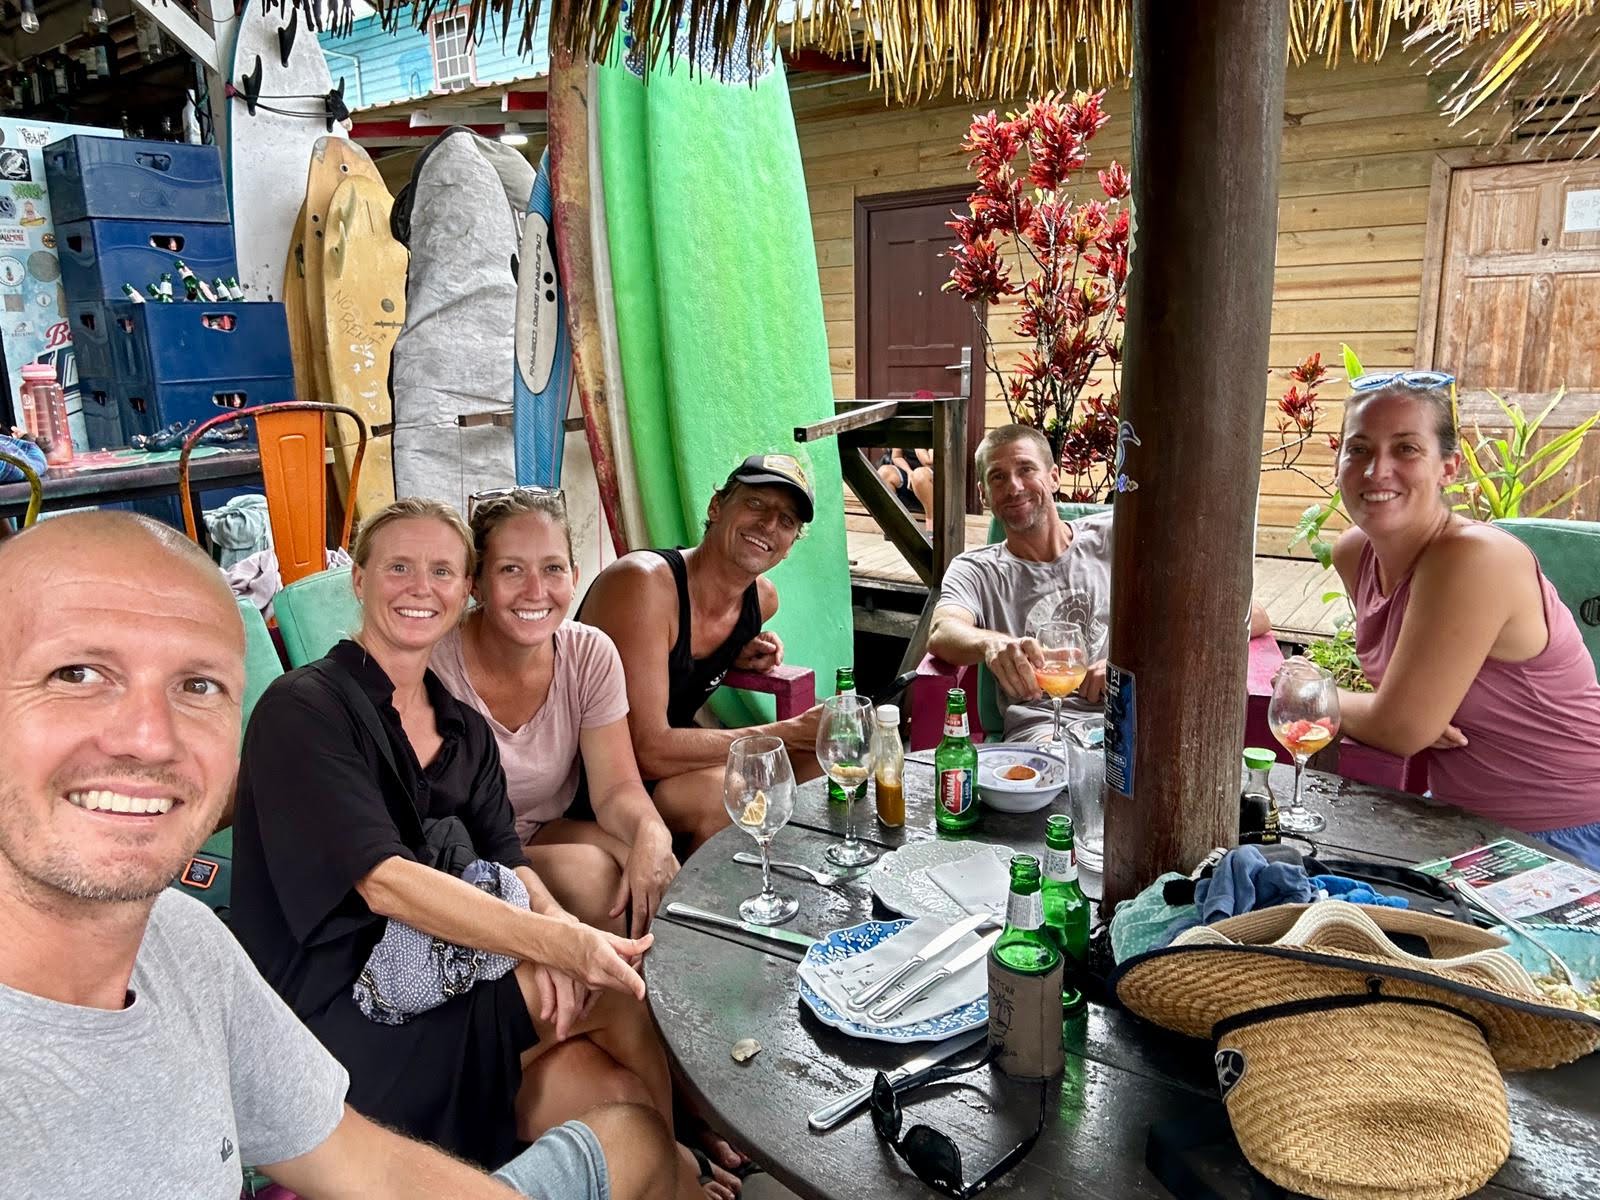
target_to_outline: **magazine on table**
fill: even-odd
[[[1458,876],[1479,890],[1493,906],[1516,920],[1600,927],[1600,874],[1555,858],[1539,850],[1509,839],[1503,839],[1453,857],[1420,864],[1418,869],[1434,876]]]

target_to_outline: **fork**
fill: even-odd
[[[776,870],[786,870],[797,873],[822,886],[829,887],[835,886],[843,881],[841,876],[798,863],[772,860],[769,865]],[[759,855],[748,852],[736,852],[733,857],[736,863],[758,867],[762,864]]]
[[[1560,976],[1564,977],[1569,987],[1582,988],[1579,978],[1562,958],[1524,924],[1504,912],[1484,897],[1479,890],[1456,873],[1449,880],[1450,885],[1457,894],[1470,905],[1498,920],[1522,936],[1546,955]]]

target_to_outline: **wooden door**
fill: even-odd
[[[1568,394],[1546,420],[1543,441],[1581,422],[1600,408],[1600,354],[1595,350],[1600,322],[1600,163],[1557,162],[1482,167],[1452,171],[1442,269],[1438,334],[1433,365],[1457,374],[1464,439],[1504,436],[1507,422],[1488,390],[1536,415],[1563,384]],[[1544,484],[1523,503],[1524,516],[1562,495],[1581,479],[1600,479],[1600,437],[1592,435],[1561,476]],[[1550,516],[1581,515],[1592,519],[1600,509],[1599,481],[1580,492],[1575,515],[1564,507]]]
[[[966,190],[867,198],[858,201],[856,222],[857,396],[864,399],[907,398],[922,390],[939,397],[955,396],[964,385],[969,399],[967,433],[969,451],[984,434],[984,371],[980,327],[970,305],[941,289],[952,264],[944,255],[956,239],[945,225],[954,211],[966,207]],[[969,469],[968,512],[979,512],[974,474]]]

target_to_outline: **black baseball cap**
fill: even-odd
[[[784,486],[795,494],[802,522],[810,522],[814,516],[814,495],[804,467],[794,456],[786,454],[756,454],[746,458],[743,463],[730,474],[724,486],[739,483],[755,486]]]

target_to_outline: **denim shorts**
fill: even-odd
[[[516,1158],[495,1173],[495,1178],[505,1182],[522,1194],[540,1200],[610,1200],[609,1176],[601,1148],[595,1134],[585,1125],[575,1119],[548,1131]]]
[[[1545,831],[1530,836],[1571,855],[1590,868],[1600,870],[1600,822]]]

